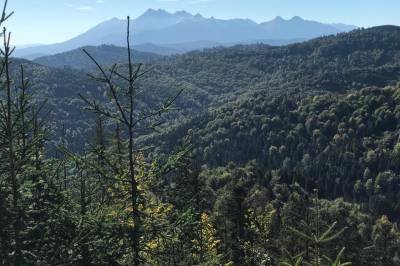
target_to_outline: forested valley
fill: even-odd
[[[130,22],[127,18],[127,48],[107,45],[80,49],[31,61],[13,57],[12,35],[5,28],[2,34],[0,76],[0,265],[173,265],[234,266],[238,265],[293,266],[400,265],[400,26],[383,26],[357,30],[280,47],[258,44],[209,49],[179,55],[165,56],[131,50]],[[0,23],[3,27],[9,17],[6,2]]]

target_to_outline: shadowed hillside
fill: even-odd
[[[63,53],[50,56],[39,57],[33,61],[37,63],[46,66],[60,68],[71,68],[81,70],[85,70],[96,69],[93,63],[87,55],[83,53],[83,49],[84,49],[91,53],[95,58],[99,58],[99,63],[103,65],[122,64],[127,64],[126,53],[127,55],[126,48],[109,45],[103,45],[98,47],[92,46],[83,47],[78,49]],[[162,57],[158,55],[151,53],[145,52],[133,51],[133,56],[136,62],[141,63],[150,63]]]

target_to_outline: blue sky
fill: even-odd
[[[15,16],[8,22],[8,28],[13,32],[14,42],[18,44],[37,43],[50,43],[63,41],[85,31],[100,22],[115,17],[123,18],[129,15],[134,18],[145,12],[148,8],[163,9],[170,11],[184,10],[194,13],[199,13],[207,17],[213,16],[217,18],[249,18],[258,22],[270,20],[279,15],[285,18],[289,18],[296,15],[305,18],[325,22],[339,22],[366,27],[385,24],[393,24],[400,25],[400,0],[9,0],[9,9],[16,12]]]

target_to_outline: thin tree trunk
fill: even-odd
[[[20,209],[18,205],[19,201],[19,186],[17,178],[15,157],[14,144],[13,124],[12,113],[12,101],[11,82],[9,66],[9,41],[10,35],[8,35],[8,40],[5,30],[3,31],[4,39],[4,45],[5,53],[4,57],[5,67],[6,82],[7,98],[7,119],[6,123],[7,127],[8,149],[9,171],[12,188],[13,200],[13,207],[15,214],[14,227],[15,241],[15,245],[14,264],[19,265],[21,261],[21,249],[20,232],[21,214]]]
[[[131,186],[132,213],[133,225],[132,236],[132,240],[134,260],[134,266],[140,266],[140,232],[141,222],[138,204],[139,195],[138,186],[135,176],[134,139],[134,88],[133,86],[135,79],[133,71],[133,66],[131,54],[130,43],[130,19],[128,16],[127,37],[128,58],[129,72],[129,120],[128,124],[129,136],[129,166]]]

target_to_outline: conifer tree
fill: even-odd
[[[331,224],[328,228],[324,229],[321,223],[320,206],[317,189],[315,190],[314,199],[314,207],[311,214],[312,216],[310,221],[304,220],[302,222],[304,229],[301,231],[295,228],[289,228],[295,235],[303,240],[307,244],[304,251],[300,254],[292,256],[287,252],[288,261],[280,263],[284,266],[296,266],[300,265],[313,266],[347,266],[352,264],[349,262],[342,262],[342,258],[345,248],[342,248],[335,259],[330,259],[327,255],[323,253],[323,246],[332,241],[340,237],[342,235],[346,228],[340,230],[335,232],[336,223]]]
[[[52,182],[52,179],[56,174],[54,161],[44,159],[44,148],[48,132],[42,112],[47,100],[37,106],[30,91],[31,82],[25,77],[24,68],[21,64],[19,75],[14,74],[17,68],[12,67],[12,56],[14,49],[11,45],[11,34],[4,28],[2,34],[3,46],[1,50],[0,85],[2,90],[0,94],[0,183],[0,207],[5,217],[0,219],[2,225],[0,229],[1,255],[0,264],[9,265],[45,264],[51,261],[57,262],[59,257],[63,257],[66,251],[58,248],[68,241],[68,237],[60,237],[60,229],[67,225],[58,207],[63,203],[63,196]],[[1,25],[13,14],[6,14],[7,1],[5,1],[2,15],[0,19]],[[50,225],[49,221],[54,221]]]
[[[129,184],[130,188],[129,192],[130,198],[131,221],[132,225],[129,233],[131,250],[132,264],[136,266],[142,264],[141,253],[144,248],[141,239],[143,235],[143,213],[141,213],[141,206],[146,204],[143,200],[136,175],[138,166],[137,155],[140,153],[141,149],[135,146],[135,138],[139,132],[144,130],[153,129],[162,123],[162,114],[169,111],[179,94],[167,100],[154,110],[140,110],[138,102],[138,98],[141,91],[138,86],[138,79],[149,71],[142,71],[142,64],[135,65],[133,61],[130,42],[130,19],[128,16],[127,21],[127,56],[128,62],[126,74],[120,72],[115,64],[109,70],[105,70],[90,53],[85,50],[84,51],[97,67],[100,74],[99,78],[94,76],[93,78],[104,84],[114,105],[114,108],[108,108],[93,100],[88,99],[82,95],[80,95],[87,105],[89,110],[94,112],[117,123],[118,127],[127,137],[127,154],[117,154],[123,161],[122,166],[127,165],[127,170],[123,169],[115,169],[114,173],[122,175],[116,179],[122,179],[122,182]],[[116,79],[125,83],[124,87],[118,86]],[[110,167],[115,168],[115,165]]]

